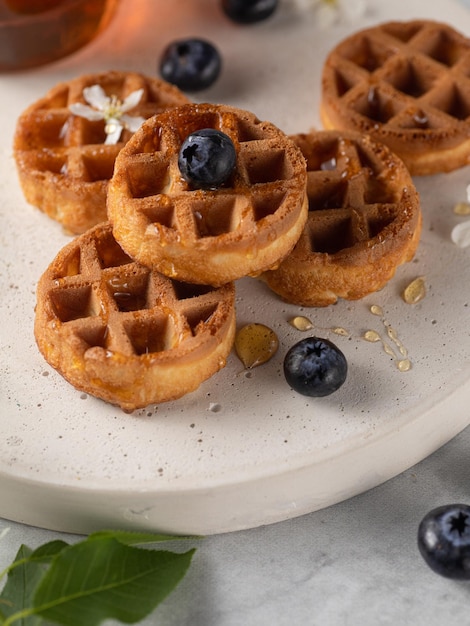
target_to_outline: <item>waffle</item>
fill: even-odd
[[[327,129],[354,130],[370,134],[373,138],[384,143],[405,162],[412,175],[425,175],[451,171],[470,163],[470,40],[447,25],[427,20],[406,22],[390,22],[360,31],[345,39],[331,51],[324,64],[322,80],[322,95],[320,109],[323,126]]]
[[[113,225],[115,238],[130,256],[149,266],[155,267],[164,274],[187,282],[220,285],[247,275],[255,275],[275,265],[291,251],[301,233],[307,217],[306,174],[305,162],[300,151],[288,137],[271,123],[260,121],[251,113],[227,106],[207,104],[190,104],[166,112],[147,121],[119,154],[108,194],[108,216]],[[203,128],[215,128],[232,137],[237,153],[237,163],[231,179],[223,186],[213,191],[192,190],[182,177],[178,167],[178,155],[182,142],[190,133]]]
[[[73,240],[61,250],[39,280],[34,330],[38,346],[45,359],[78,389],[119,406],[127,413],[150,404],[172,400],[192,391],[223,366],[234,340],[235,324],[234,284],[228,284],[220,288],[190,285],[174,281],[130,259],[115,241],[110,224],[106,222],[98,225]]]
[[[354,300],[381,289],[394,274],[398,264],[411,260],[417,248],[421,229],[421,215],[419,197],[408,171],[402,161],[385,146],[364,135],[346,131],[315,131],[291,137],[301,149],[307,161],[309,210],[308,220],[302,235],[293,251],[276,270],[265,273],[262,278],[270,287],[286,301],[305,306],[324,306],[335,303],[338,298]]]
[[[111,71],[106,73],[85,75],[55,86],[42,98],[27,108],[18,119],[14,140],[14,152],[20,183],[26,200],[63,225],[66,231],[73,234],[79,234],[96,224],[107,219],[106,208],[106,198],[108,182],[112,175],[116,156],[131,134],[127,129],[123,131],[119,143],[105,146],[105,124],[103,120],[91,121],[71,113],[69,105],[79,102],[85,104],[83,89],[96,84],[101,85],[108,96],[115,96],[122,101],[132,92],[143,88],[144,92],[140,102],[130,111],[130,115],[147,118],[170,107],[188,102],[187,98],[175,87],[156,78],[149,78],[137,73]]]

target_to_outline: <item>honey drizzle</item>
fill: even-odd
[[[392,358],[397,368],[401,372],[408,372],[413,365],[408,357],[408,350],[398,336],[397,332],[387,320],[384,316],[384,312],[381,306],[375,304],[370,306],[370,312],[374,315],[380,318],[385,329],[387,337],[390,341],[386,340],[376,331],[370,329],[364,332],[362,339],[372,343],[381,343],[385,353]],[[296,316],[288,320],[289,324],[298,330],[305,332],[314,328],[314,325],[310,319],[304,316]],[[317,327],[319,330],[332,332],[340,336],[349,337],[351,333],[342,327]]]
[[[381,342],[384,352],[393,359],[399,371],[404,372],[411,370],[411,362],[408,356],[408,351],[402,342],[398,337],[397,332],[385,318],[383,310],[379,305],[372,305],[370,308],[370,312],[374,315],[380,317],[386,331],[388,337],[395,346],[398,351],[398,355],[390,343],[382,338],[380,334],[373,330],[368,330],[363,334],[363,339],[370,342]]]

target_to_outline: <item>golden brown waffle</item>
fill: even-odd
[[[85,103],[83,89],[96,84],[101,86],[109,97],[115,96],[122,101],[131,93],[140,89],[145,89],[140,101],[128,114],[147,118],[168,108],[188,102],[186,96],[175,87],[163,81],[132,72],[111,71],[106,73],[85,75],[55,86],[42,98],[27,108],[18,119],[14,140],[14,152],[20,181],[26,200],[63,225],[66,231],[77,234],[106,219],[106,199],[108,182],[112,175],[116,156],[131,134],[127,129],[123,131],[119,143],[105,146],[105,120],[91,121],[71,113],[69,106],[74,103]]]
[[[205,380],[224,366],[234,340],[235,324],[234,285],[228,284],[220,288],[189,285],[171,280],[130,259],[115,241],[109,223],[102,223],[76,238],[61,250],[38,282],[35,327],[36,341],[46,360],[77,388],[120,407],[127,412],[149,405],[174,399],[194,390]]]
[[[325,129],[349,129],[367,133],[377,140],[383,142],[405,162],[412,175],[424,175],[450,171],[470,163],[470,40],[447,25],[427,20],[406,22],[389,22],[357,32],[337,45],[328,56],[324,65],[322,83],[321,117]]]
[[[288,302],[306,306],[325,306],[336,302],[338,298],[354,300],[381,289],[394,274],[398,264],[411,260],[418,245],[421,228],[421,215],[419,197],[406,167],[387,147],[374,141],[367,136],[345,131],[314,131],[307,135],[297,135],[292,138],[300,147],[307,161],[308,177],[309,215],[304,232],[293,251],[276,270],[265,273],[263,278],[270,288]]]
[[[138,130],[118,156],[108,195],[108,213],[116,238],[129,255],[146,265],[155,267],[164,274],[189,282],[219,285],[247,275],[254,275],[275,265],[290,252],[300,235],[307,217],[306,178],[305,162],[300,151],[288,137],[271,123],[260,121],[251,113],[227,106],[207,104],[194,104],[177,108],[154,117]],[[237,164],[233,175],[227,184],[213,191],[192,190],[182,177],[178,167],[178,154],[182,143],[189,134],[203,128],[215,128],[232,137],[237,153]]]

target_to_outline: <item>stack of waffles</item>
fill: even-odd
[[[73,132],[73,149],[66,145],[52,149],[52,139],[41,149],[37,139],[26,144],[27,121],[35,105],[20,118],[15,145],[21,181],[27,154],[32,169],[41,171],[41,180],[54,184],[60,175],[63,191],[72,186],[78,198],[80,188],[91,182],[83,167],[60,167],[58,172],[47,169],[52,162],[87,161],[88,153],[107,152],[107,159],[114,161],[101,182],[105,186],[109,220],[98,218],[61,250],[38,281],[34,336],[45,359],[77,388],[130,411],[155,403],[176,399],[193,390],[224,366],[233,344],[235,332],[235,280],[247,275],[254,276],[274,267],[291,252],[301,234],[307,219],[306,166],[300,150],[288,137],[271,123],[259,121],[252,113],[220,105],[181,104],[167,98],[165,110],[148,118],[137,132],[110,150],[102,143],[79,146],[80,140],[90,140],[89,124],[102,133],[106,120],[78,120],[65,105],[64,87],[59,87],[61,101],[52,106],[55,131],[43,135],[66,136],[71,126],[81,127],[80,138]],[[191,190],[176,166],[179,149],[187,134],[208,126],[228,133],[237,149],[237,166],[229,185],[213,191]],[[109,98],[123,95],[110,92],[109,81],[99,83]],[[39,116],[48,119],[47,106],[42,105]],[[59,212],[62,201],[53,201]],[[74,102],[80,97],[74,89]]]

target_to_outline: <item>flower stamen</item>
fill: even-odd
[[[88,105],[80,103],[72,103],[69,108],[73,114],[83,117],[91,121],[103,120],[105,122],[106,144],[114,144],[118,142],[124,129],[134,132],[138,129],[145,120],[143,117],[127,115],[127,112],[136,106],[139,102],[143,94],[143,89],[138,90],[133,92],[122,101],[115,95],[107,96],[100,85],[94,85],[83,90],[83,96]]]

